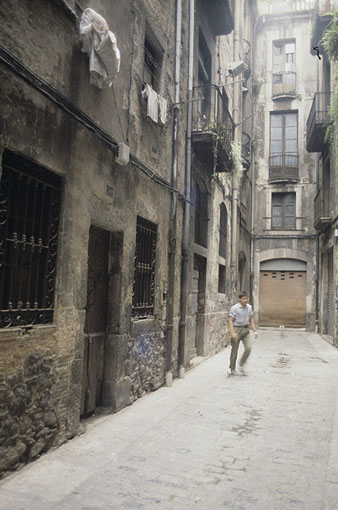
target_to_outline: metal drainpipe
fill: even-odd
[[[173,327],[175,294],[175,267],[177,247],[177,192],[173,192],[172,196],[170,226],[168,273],[168,303],[167,326],[167,343],[166,366],[166,385],[169,386],[172,384],[172,357],[173,335]],[[181,55],[181,41],[182,19],[182,0],[176,0],[176,20],[175,67],[175,100],[173,116],[173,137],[172,160],[172,187],[177,190],[178,147],[179,108],[180,100],[180,77]]]
[[[187,293],[188,295],[188,265],[189,243],[190,219],[191,183],[191,142],[192,120],[193,75],[194,41],[194,22],[195,0],[189,0],[189,38],[188,61],[188,81],[187,104],[187,124],[186,147],[185,187],[185,196],[183,226],[182,255],[181,295],[179,334],[178,356],[179,368],[179,377],[184,377],[184,364],[186,337]]]
[[[315,332],[318,333],[319,325],[319,257],[319,232],[317,232],[316,245],[316,269],[315,273],[316,281],[316,301],[315,305],[316,309],[315,328]],[[319,157],[320,157],[319,153],[316,153],[316,195],[319,190]],[[319,61],[317,58],[316,75],[316,87],[318,93],[319,91]]]
[[[251,191],[251,226],[250,249],[250,300],[252,305],[254,306],[253,294],[254,280],[254,225],[255,203],[255,150],[251,148],[251,162],[252,168]],[[253,119],[254,121],[254,116]]]
[[[251,227],[250,250],[250,301],[255,309],[254,296],[254,266],[255,262],[254,253],[255,244],[254,240],[255,226],[255,189],[256,169],[255,164],[256,150],[251,146],[251,163],[252,167],[251,202]],[[253,140],[256,113],[255,109],[256,105],[253,100],[252,89],[251,87],[252,112],[251,135],[251,140]],[[256,52],[256,47],[253,43],[252,50],[251,58],[252,70],[253,74],[253,67],[255,62]],[[258,18],[254,24],[253,31],[253,35],[252,40],[256,42],[256,37]]]
[[[237,269],[238,247],[238,235],[237,228],[238,214],[237,214],[239,190],[239,183],[237,178],[233,172],[232,179],[232,186],[233,188],[232,193],[233,197],[232,204],[232,236],[231,265],[232,265],[236,282],[236,291],[237,289]],[[234,131],[234,142],[241,142],[240,135],[241,124],[240,123],[240,115],[241,117],[240,108],[241,104],[240,99],[242,91],[242,83],[238,78],[235,84],[234,82],[233,108],[233,118],[235,126]],[[235,16],[235,21],[234,42],[233,57],[234,61],[239,60],[239,47],[240,29],[242,9],[242,0],[238,0],[234,2]]]

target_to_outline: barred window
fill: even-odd
[[[0,186],[0,327],[4,328],[49,323],[53,322],[55,280],[61,193],[61,178],[39,166],[7,150],[3,153],[3,165]]]
[[[133,297],[132,316],[140,319],[153,315],[154,311],[154,296],[155,274],[156,247],[157,227],[156,225],[140,217],[137,217],[135,260],[134,280],[133,289]]]

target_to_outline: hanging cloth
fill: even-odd
[[[120,64],[120,52],[118,48],[115,35],[110,31],[107,23],[104,18],[97,13],[92,8],[87,8],[83,13],[80,23],[80,32],[82,43],[82,51],[88,55],[89,57],[90,83],[96,85],[99,89],[107,88],[111,86],[114,73],[119,72]]]

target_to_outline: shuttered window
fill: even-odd
[[[294,229],[296,226],[296,193],[292,192],[288,193],[272,193],[272,220],[271,225],[272,229]]]

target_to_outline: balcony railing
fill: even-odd
[[[192,131],[216,131],[220,127],[225,128],[231,139],[232,140],[234,124],[226,103],[222,94],[218,86],[209,84],[207,85],[193,87],[193,120]]]
[[[318,230],[323,230],[326,226],[330,224],[331,220],[329,209],[329,200],[325,200],[325,194],[323,189],[320,189],[315,197],[314,202],[314,227]]]
[[[272,97],[276,99],[284,97],[296,97],[296,72],[279,72],[272,75]]]
[[[331,93],[327,92],[317,92],[314,97],[314,98],[307,122],[307,133],[306,148],[308,152],[320,152],[324,149],[326,130],[330,123],[329,107],[330,105]]]
[[[263,0],[259,8],[260,15],[267,14],[279,14],[288,12],[293,11],[301,11],[306,10],[313,9],[315,5],[315,0]]]
[[[299,158],[298,154],[281,153],[279,154],[274,154],[270,155],[269,162],[269,181],[296,181],[299,179],[298,162]]]
[[[207,160],[207,164],[211,164],[215,154],[215,144],[217,144],[217,171],[231,171],[231,143],[233,139],[234,127],[234,123],[222,93],[218,86],[209,84],[194,87],[193,92],[193,99],[192,140],[195,145],[195,150],[199,151],[202,157]]]

